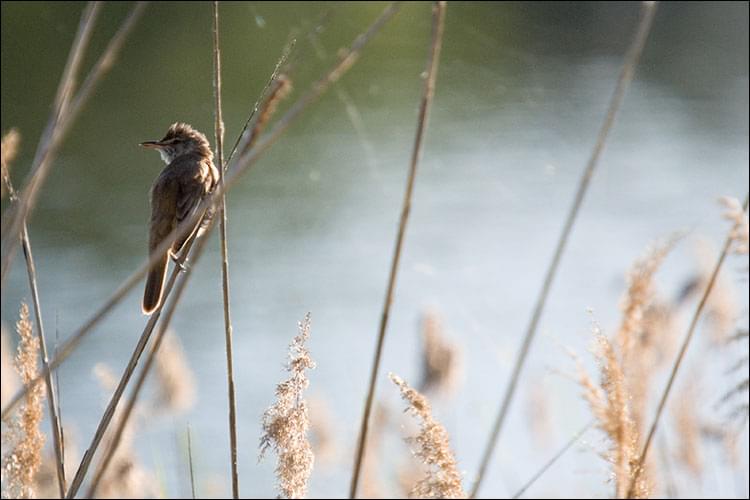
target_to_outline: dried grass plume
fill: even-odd
[[[0,185],[0,196],[5,197],[7,186],[10,186],[9,175],[9,165],[15,158],[17,154],[20,141],[20,135],[16,129],[10,129],[2,138],[0,152],[0,168],[3,181]],[[11,200],[13,193],[11,193]]]
[[[154,399],[155,406],[162,411],[180,414],[186,411],[192,407],[195,401],[195,378],[178,337],[170,330],[164,339],[163,344],[156,357],[156,371],[158,386],[157,393]]]
[[[611,464],[616,498],[626,498],[631,481],[635,474],[639,456],[639,433],[631,412],[629,403],[630,397],[621,360],[610,341],[603,335],[597,324],[593,326],[595,343],[594,354],[600,370],[600,384],[595,383],[579,362],[579,381],[584,389],[584,397],[588,403],[599,427],[609,439],[609,449],[602,455]],[[641,473],[634,490],[634,498],[647,498],[650,490],[645,474]]]
[[[277,401],[265,411],[263,418],[263,434],[260,440],[260,456],[261,460],[268,448],[273,448],[278,456],[276,471],[280,498],[304,498],[307,492],[307,485],[313,467],[314,457],[307,434],[310,426],[307,404],[303,398],[303,393],[310,384],[305,371],[316,367],[305,345],[310,335],[310,313],[299,324],[299,333],[290,344],[287,371],[291,374],[287,380],[277,385],[276,392]]]
[[[2,468],[4,489],[2,493],[3,498],[34,498],[34,477],[41,464],[44,435],[39,429],[43,416],[44,385],[37,382],[29,391],[24,401],[15,414],[4,422],[8,430],[2,434],[3,449]],[[20,319],[15,325],[20,338],[15,361],[15,367],[23,383],[27,385],[38,375],[37,361],[39,357],[39,338],[34,336],[28,306],[23,302],[20,309]]]
[[[428,311],[422,316],[421,329],[423,344],[422,369],[422,379],[419,385],[420,391],[424,393],[433,391],[450,395],[457,389],[460,373],[461,353],[457,346],[449,341],[445,335],[441,320],[437,313],[433,311]]]
[[[722,216],[734,224],[730,234],[734,242],[733,250],[736,254],[743,255],[747,255],[750,248],[749,240],[748,215],[744,210],[740,201],[735,198],[727,196],[720,197],[720,203],[724,206],[726,210]]]
[[[461,483],[462,476],[457,469],[457,463],[450,446],[448,433],[442,425],[433,419],[429,402],[425,397],[411,387],[399,377],[391,373],[389,377],[400,389],[402,397],[408,404],[407,411],[420,419],[420,432],[412,441],[418,445],[415,455],[428,467],[425,477],[418,481],[410,493],[413,498],[467,498]]]
[[[6,404],[19,388],[19,380],[13,364],[12,357],[8,343],[8,335],[6,331],[5,324],[3,324],[2,329],[0,349],[0,405],[4,408]]]

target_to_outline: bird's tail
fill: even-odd
[[[155,263],[149,272],[147,279],[142,305],[142,310],[144,314],[151,314],[160,305],[162,298],[169,256],[166,252],[163,257]]]

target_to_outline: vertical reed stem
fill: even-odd
[[[64,497],[66,489],[64,466],[64,450],[62,434],[62,427],[58,410],[57,396],[49,368],[49,360],[43,323],[36,276],[36,271],[26,221],[22,223],[21,242],[26,264],[29,283],[31,291],[38,337],[40,342],[40,353],[42,365],[45,372],[45,380],[55,456],[56,473],[60,498]],[[13,187],[8,170],[8,166],[4,162],[2,175],[11,203],[15,204],[19,199]]]
[[[227,233],[226,193],[224,189],[224,178],[225,166],[223,160],[223,149],[224,125],[222,116],[221,93],[221,59],[220,50],[218,1],[213,1],[213,47],[214,71],[215,124],[216,155],[219,173],[219,183],[221,191],[221,201],[219,223],[219,233],[221,246],[222,268],[222,287],[227,369],[227,384],[229,413],[230,455],[231,475],[233,498],[239,498],[239,489],[237,463],[237,434],[235,384],[233,370],[233,357],[232,326],[230,312],[229,281]]]
[[[388,283],[380,323],[365,405],[360,428],[356,456],[350,487],[349,498],[355,498],[366,444],[369,422],[383,347],[403,244],[405,232],[410,212],[414,185],[429,113],[433,99],[440,52],[442,44],[446,6],[445,0],[433,3],[432,14],[432,33],[430,49],[427,62],[426,76],[420,108],[406,188],[403,200],[399,225],[390,268]]]
[[[204,199],[202,208],[206,208],[217,201],[223,192],[234,186],[238,181],[286,131],[303,113],[310,105],[323,95],[328,88],[357,62],[365,46],[380,29],[398,12],[399,4],[392,1],[371,25],[355,39],[343,56],[317,81],[313,85],[310,91],[298,99],[295,103],[253,147],[248,149],[238,142],[243,153],[233,161],[227,171],[224,189],[217,188],[210,196]],[[60,347],[58,353],[50,362],[49,370],[55,370],[73,353],[80,343],[93,329],[127,294],[145,275],[162,252],[166,252],[173,242],[194,228],[201,210],[196,210],[196,216],[185,221],[171,232],[147,260],[123,282],[112,294]],[[46,376],[45,369],[27,385],[23,385],[2,409],[1,418],[7,418],[13,409],[28,393],[28,388]]]

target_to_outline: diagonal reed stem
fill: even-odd
[[[196,497],[195,479],[194,470],[194,465],[193,460],[192,449],[191,430],[188,422],[187,429],[187,443],[188,461],[190,478],[190,482],[192,498],[195,499]]]
[[[185,245],[185,249],[180,256],[179,265],[175,267],[164,289],[164,295],[165,299],[149,319],[134,350],[123,374],[108,404],[98,425],[92,440],[83,457],[65,498],[74,498],[84,479],[96,451],[116,411],[117,406],[131,378],[137,367],[138,362],[149,340],[159,318],[165,301],[172,289],[179,274],[180,270],[184,265],[193,240],[189,240]],[[86,495],[90,498],[94,495]]]
[[[495,420],[478,469],[477,477],[470,494],[471,499],[476,497],[497,444],[498,439],[517,387],[522,369],[525,363],[563,254],[574,225],[613,124],[633,76],[650,31],[656,8],[656,2],[643,2],[640,21],[632,43],[628,50],[602,126],[600,130],[590,158],[579,181],[577,191],[556,246],[555,252],[547,270],[541,290],[538,296],[506,389],[500,409]]]
[[[594,420],[590,421],[570,438],[563,447],[562,447],[534,474],[530,478],[511,498],[516,499],[520,498],[527,490],[530,487],[553,465],[590,429],[594,424]]]
[[[237,179],[248,167],[256,162],[260,157],[283,133],[308,105],[315,101],[330,85],[339,76],[354,63],[359,52],[370,38],[396,11],[392,3],[364,34],[357,38],[348,54],[344,57],[320,80],[315,84],[313,89],[300,99],[282,118],[264,140],[239,158],[235,166],[235,170],[231,172],[223,186],[217,186],[212,195],[204,200],[204,207],[216,203],[220,196],[235,183]],[[161,309],[157,309],[150,319],[139,341],[123,376],[100,423],[91,446],[87,451],[76,475],[77,479],[76,491],[80,486],[96,450],[113,416],[117,405],[146,345],[160,313]],[[189,231],[197,222],[195,216],[174,230],[162,245],[165,251],[176,237]],[[167,298],[178,274],[176,268],[164,290]],[[105,457],[98,475],[102,477],[110,458]],[[254,143],[254,133],[248,140],[249,145]],[[127,419],[123,419],[120,426],[124,428]],[[97,483],[96,478],[91,490],[94,491]],[[162,248],[157,248],[154,253],[162,252]],[[72,486],[67,496],[71,498]],[[117,446],[116,440],[110,450]],[[202,213],[202,207],[195,213]]]
[[[401,215],[390,268],[388,281],[378,333],[365,405],[361,423],[349,493],[349,498],[355,499],[366,445],[370,418],[379,368],[396,281],[405,232],[410,212],[414,186],[429,114],[434,94],[439,60],[443,37],[446,6],[446,1],[433,2],[432,13],[432,29],[430,49],[427,61],[426,74],[417,124],[417,129],[413,146],[407,183],[402,204]]]
[[[0,282],[4,282],[19,239],[15,235],[20,235],[22,223],[28,220],[35,205],[39,191],[49,172],[54,159],[66,135],[80,112],[105,74],[111,69],[125,41],[145,9],[147,3],[138,1],[111,40],[75,96],[72,93],[77,68],[88,40],[88,35],[80,37],[80,44],[75,42],[72,50],[76,55],[69,59],[70,67],[65,70],[61,84],[64,88],[58,92],[57,104],[60,108],[55,110],[42,137],[29,174],[23,189],[19,204],[8,215],[11,219],[8,224],[3,224],[2,268],[0,272]],[[89,32],[93,26],[93,16],[89,14],[86,31]],[[91,8],[95,14],[100,2],[96,2],[95,6]]]
[[[30,189],[34,180],[34,173],[38,171],[41,163],[48,151],[63,114],[68,108],[68,104],[74,89],[80,65],[88,45],[102,2],[89,2],[84,9],[58,86],[50,115],[44,130],[40,137],[32,163],[31,172],[27,177],[24,187],[24,194],[18,203],[5,213],[2,227],[3,251],[2,269],[0,279],[3,283],[15,251],[15,246],[20,240],[20,228],[21,222],[27,219],[16,217],[21,211],[22,205],[26,199],[25,192]],[[18,232],[19,239],[10,236]],[[11,218],[10,222],[5,218]]]
[[[28,389],[44,377],[47,371],[54,370],[66,360],[100,321],[110,313],[113,309],[143,277],[163,252],[166,252],[173,242],[194,228],[199,215],[206,208],[218,202],[222,193],[232,188],[238,181],[286,131],[312,103],[316,101],[330,86],[356,63],[362,50],[372,38],[398,11],[398,3],[390,3],[364,33],[359,35],[340,59],[279,119],[271,130],[255,142],[255,138],[249,138],[255,145],[241,150],[245,152],[237,157],[228,167],[223,189],[219,186],[210,196],[206,197],[193,216],[174,229],[154,251],[152,256],[148,259],[118,287],[108,299],[60,347],[58,354],[52,359],[48,370],[44,370],[28,385],[19,390],[2,410],[1,418],[6,418],[14,407],[26,396]]]
[[[735,237],[730,230],[707,284],[694,313],[678,354],[675,360],[666,386],[663,392],[655,415],[642,451],[634,468],[628,491],[628,499],[633,497],[636,484],[643,470],[648,451],[655,435],[659,422],[677,374],[695,332],[696,327],[725,260]],[[743,205],[743,211],[747,212],[749,196],[747,193]]]
[[[186,243],[180,262],[185,269],[184,273],[180,273],[180,266],[175,268],[171,277],[175,278],[182,274],[182,278],[176,284],[169,306],[160,308],[157,312],[165,311],[163,320],[159,324],[159,328],[155,337],[148,355],[140,372],[130,396],[124,408],[117,425],[113,433],[111,443],[100,463],[93,479],[86,494],[86,498],[94,498],[99,485],[115,455],[128,421],[134,409],[138,397],[156,357],[163,339],[166,335],[167,329],[194,267],[202,253],[212,227],[209,227],[204,235]],[[190,266],[183,266],[188,260],[187,256],[194,245],[195,249],[191,253],[192,260]],[[170,280],[170,284],[174,284],[174,280]]]
[[[64,453],[62,433],[62,427],[58,410],[58,400],[51,374],[47,369],[45,381],[55,456],[55,466],[60,498],[64,498],[66,487],[64,464]],[[21,241],[27,269],[27,273],[33,302],[37,332],[40,343],[40,354],[43,368],[48,368],[49,360],[41,311],[36,274],[36,270],[26,222],[24,221],[22,226]],[[11,203],[16,203],[18,198],[11,181],[7,162],[11,159],[3,156],[2,175]]]
[[[233,351],[232,326],[230,312],[229,281],[227,234],[226,192],[223,187],[225,165],[223,158],[224,125],[222,116],[221,93],[221,62],[219,32],[219,22],[218,1],[213,1],[213,44],[214,78],[213,82],[215,102],[215,135],[216,153],[219,175],[219,184],[222,190],[219,218],[219,234],[221,247],[222,293],[225,330],[225,336],[227,369],[228,413],[229,423],[231,476],[233,499],[239,499],[238,467],[237,462],[237,427],[235,386],[233,364]]]
[[[58,412],[57,399],[51,373],[47,369],[45,378],[50,418],[50,424],[52,428],[53,445],[55,456],[55,466],[60,498],[64,497],[66,486],[62,440],[62,426]],[[46,343],[37,283],[36,272],[27,226],[25,221],[22,225],[22,248],[26,263],[29,285],[31,290],[40,345],[40,351],[43,368],[48,368],[49,358]]]

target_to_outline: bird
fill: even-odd
[[[170,256],[177,261],[179,255],[185,244],[206,228],[213,214],[214,210],[212,206],[206,207],[201,202],[210,195],[219,181],[219,172],[213,162],[213,154],[206,136],[186,123],[176,122],[170,126],[166,134],[161,140],[141,142],[140,146],[158,151],[162,159],[167,165],[161,172],[151,187],[150,194],[151,214],[149,228],[149,254],[151,258],[162,242],[184,221],[192,219],[198,210],[203,211],[193,228],[182,236],[177,238],[168,250],[153,263],[148,273],[142,304],[142,312],[147,315],[152,314],[162,302],[166,273]]]

